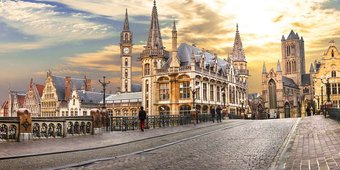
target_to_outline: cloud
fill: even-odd
[[[15,29],[19,30],[25,34],[37,37],[36,41],[30,42],[28,43],[30,48],[41,48],[47,46],[54,45],[66,42],[93,39],[100,39],[108,36],[109,26],[88,21],[87,18],[92,16],[86,14],[76,13],[59,12],[57,6],[55,6],[43,3],[37,3],[21,1],[2,1],[0,4],[0,21]],[[15,43],[12,47],[8,47],[7,50],[15,47]]]

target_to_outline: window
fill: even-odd
[[[199,101],[200,97],[200,89],[201,88],[196,88],[197,86],[198,87],[200,87],[200,83],[198,82],[195,83],[196,86],[195,88],[197,89],[196,90],[196,94],[195,92],[196,97],[195,95],[196,99],[198,99]]]
[[[150,92],[149,91],[149,81],[147,79],[145,85],[146,83],[145,88],[146,93]]]
[[[213,101],[214,101],[214,85],[210,85],[210,100]]]
[[[270,107],[271,109],[275,109],[277,108],[277,104],[276,91],[276,84],[274,80],[270,80],[269,83],[269,101]]]
[[[335,83],[330,85],[332,86],[332,94],[337,94],[337,87]]]
[[[168,100],[169,98],[169,84],[167,83],[163,83],[159,85],[159,88],[160,100]]]
[[[331,77],[336,77],[336,71],[334,69],[331,73]]]
[[[188,82],[184,82],[180,83],[180,97],[181,99],[185,99],[190,98],[190,88],[189,84],[191,83]]]
[[[206,101],[207,101],[207,84],[205,83],[203,83],[203,100]]]
[[[190,116],[191,107],[187,105],[184,105],[180,107],[180,115],[183,116]]]
[[[331,51],[331,56],[334,57],[334,50]]]
[[[217,102],[220,102],[220,87],[218,85],[216,90],[217,94],[216,92],[217,99]]]
[[[128,78],[128,69],[125,69],[125,78]]]
[[[144,75],[150,75],[150,64],[145,64],[144,67]]]
[[[127,68],[128,64],[128,60],[129,59],[125,58],[125,65]]]
[[[338,83],[338,92],[340,95],[340,83]]]
[[[75,105],[75,99],[73,99],[73,105]]]
[[[306,93],[304,94],[309,93],[309,88],[305,87],[303,90],[303,93]]]

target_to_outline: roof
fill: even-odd
[[[33,88],[35,95],[40,103],[41,99],[43,92],[45,86],[43,85],[38,84],[34,84],[33,87]]]
[[[196,47],[189,45],[185,43],[182,43],[178,48],[178,55],[177,53],[178,58],[180,61],[180,66],[189,66],[192,61],[191,61],[193,57],[195,59],[195,63],[199,63],[202,56],[203,58],[204,56],[204,64],[205,68],[207,67],[211,67],[215,65],[216,62],[218,67],[217,69],[220,70],[222,69],[222,72],[226,72],[230,66],[230,62],[227,61],[227,60],[217,57],[214,55],[206,51],[203,52],[202,50]],[[171,59],[169,59],[165,66],[169,67],[169,61],[171,61]],[[194,57],[191,56],[194,55]]]
[[[132,84],[131,87],[131,91],[134,92],[141,92],[142,90],[142,86],[139,84]]]
[[[121,93],[113,94],[107,97],[106,100],[107,103],[115,103],[132,102],[142,102],[142,92],[135,92],[131,93]]]
[[[99,104],[103,99],[103,93],[87,91],[83,90],[79,90],[78,89],[77,94],[82,104],[87,104],[85,103],[92,104]],[[110,96],[108,95],[110,94],[106,94],[106,97]]]
[[[302,74],[301,77],[302,86],[306,86],[311,85],[311,79],[310,74]]]
[[[53,80],[53,82],[55,86],[58,97],[58,100],[65,100],[65,79],[64,77],[56,76],[51,76]],[[70,90],[74,88],[75,86],[76,90],[81,90],[82,86],[86,87],[86,81],[87,80],[83,79],[70,78],[71,82],[70,85],[71,89]]]
[[[293,30],[292,29],[289,35],[288,34],[287,40],[295,39],[299,39],[299,37],[297,33],[295,34]]]
[[[282,77],[283,86],[286,86],[294,88],[298,88],[298,85],[290,78],[283,76]]]

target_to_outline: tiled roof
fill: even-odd
[[[131,102],[142,102],[142,92],[135,92],[131,93],[121,93],[113,94],[107,97],[106,100],[107,103],[114,103]]]
[[[139,84],[132,84],[131,87],[131,91],[134,92],[141,92],[142,90],[142,86]]]
[[[306,86],[311,85],[311,79],[310,74],[302,74],[301,77],[302,86]]]
[[[63,77],[55,76],[51,76],[53,80],[53,82],[55,86],[58,97],[58,100],[65,100],[65,78]],[[82,86],[86,87],[85,79],[79,79],[71,78],[70,89],[71,91],[75,86],[76,90],[81,90]]]
[[[293,30],[291,30],[291,31],[287,39],[287,40],[294,39],[299,39],[299,37],[297,33],[295,34]]]
[[[298,85],[290,78],[283,76],[282,77],[283,86],[286,86],[294,88],[298,88]]]
[[[83,90],[78,90],[77,93],[80,100],[82,104],[99,104],[103,99],[103,93],[96,92],[92,92]],[[106,94],[106,97],[110,96],[108,95],[110,94]]]

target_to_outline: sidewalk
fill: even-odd
[[[310,117],[303,118],[297,128],[295,133],[292,137],[293,140],[291,141],[286,153],[286,158],[284,166],[284,169],[297,169],[310,170],[336,169],[340,169],[340,124],[335,121],[330,119],[326,119],[322,116],[314,116]]]
[[[46,154],[50,153],[61,152],[68,152],[76,150],[82,150],[91,148],[95,148],[132,142],[135,141],[159,136],[179,132],[181,132],[197,128],[202,128],[210,126],[219,125],[216,123],[209,122],[207,123],[203,123],[196,125],[193,124],[181,126],[152,129],[146,129],[144,133],[139,130],[131,131],[119,131],[109,132],[97,135],[79,136],[65,138],[51,139],[44,139],[32,141],[20,142],[14,142],[0,143],[0,159],[4,159],[10,157],[18,157],[28,155]],[[223,122],[234,122],[230,120],[226,121]]]

